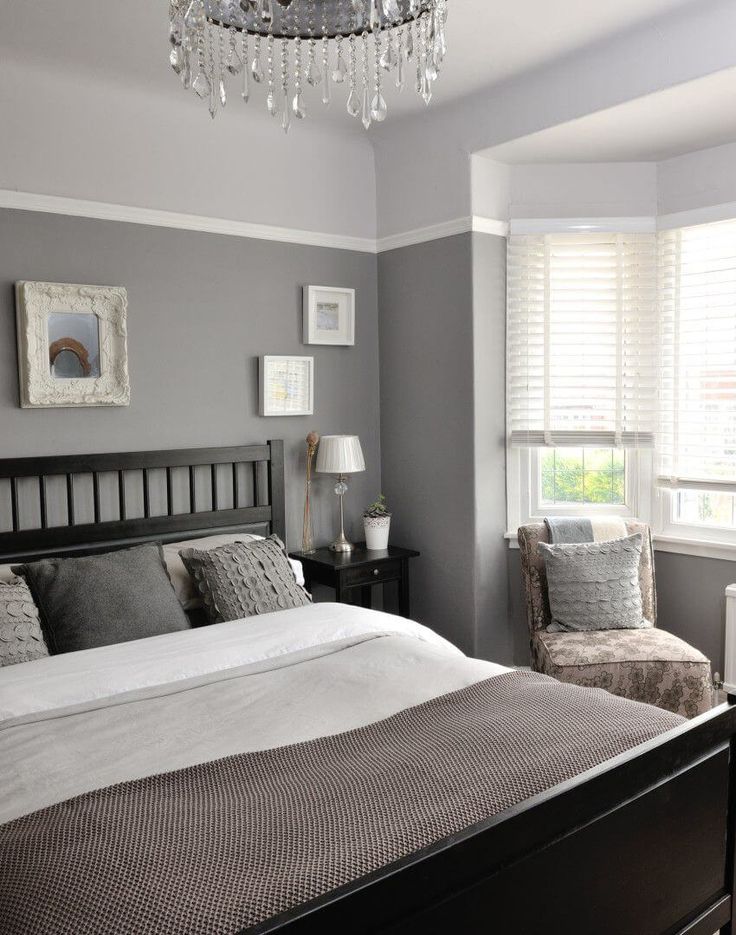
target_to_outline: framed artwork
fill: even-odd
[[[313,414],[314,382],[314,357],[264,356],[260,358],[260,415],[265,416],[301,416]]]
[[[127,294],[125,288],[22,281],[16,283],[16,307],[20,400],[22,408],[43,408],[89,406],[127,406],[130,400],[127,352]]]
[[[333,345],[355,345],[355,289],[317,286],[305,286],[303,292],[303,343],[308,344]]]

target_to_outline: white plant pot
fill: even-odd
[[[391,517],[383,517],[379,518],[367,517],[363,517],[366,546],[367,549],[373,551],[385,551],[388,547],[389,534]]]

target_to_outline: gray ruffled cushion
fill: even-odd
[[[642,549],[642,535],[635,534],[623,539],[609,541],[551,545],[539,542],[539,550],[545,562],[552,622],[549,627],[550,632],[574,632],[598,630],[631,629],[652,626],[651,622],[644,619],[639,581],[639,571]]]
[[[4,666],[31,661],[48,656],[49,652],[42,633],[38,611],[27,584],[20,577],[8,582],[0,582],[0,666]]]
[[[187,549],[181,551],[180,556],[202,596],[206,612],[211,623],[229,621],[307,605],[312,602],[309,595],[297,582],[281,541],[275,535],[267,539],[230,544],[206,551]]]

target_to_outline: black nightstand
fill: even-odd
[[[306,586],[309,591],[316,582],[334,588],[337,602],[345,602],[352,591],[359,590],[362,606],[370,608],[372,603],[372,586],[397,581],[399,588],[399,613],[405,617],[410,617],[409,560],[420,555],[417,551],[390,546],[386,551],[370,551],[365,548],[365,543],[359,543],[350,553],[335,553],[324,547],[309,554],[298,552],[289,553],[291,557],[301,562],[304,570]]]

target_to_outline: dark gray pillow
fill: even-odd
[[[552,624],[547,629],[552,632],[628,629],[652,626],[643,616],[639,571],[642,548],[642,534],[636,534],[623,539],[591,543],[549,545],[540,542],[538,548],[545,562]]]
[[[201,596],[211,623],[228,621],[306,605],[311,602],[309,595],[297,582],[281,541],[275,535],[267,539],[228,544],[212,550],[183,549],[179,553]]]
[[[17,567],[12,570],[26,579],[40,612],[43,632],[52,655],[133,640],[189,628],[189,622],[167,577],[161,545],[153,543],[126,550],[79,558],[54,558]]]
[[[0,582],[0,667],[34,660],[50,655],[42,633],[38,611],[26,582],[19,578],[9,582]]]

